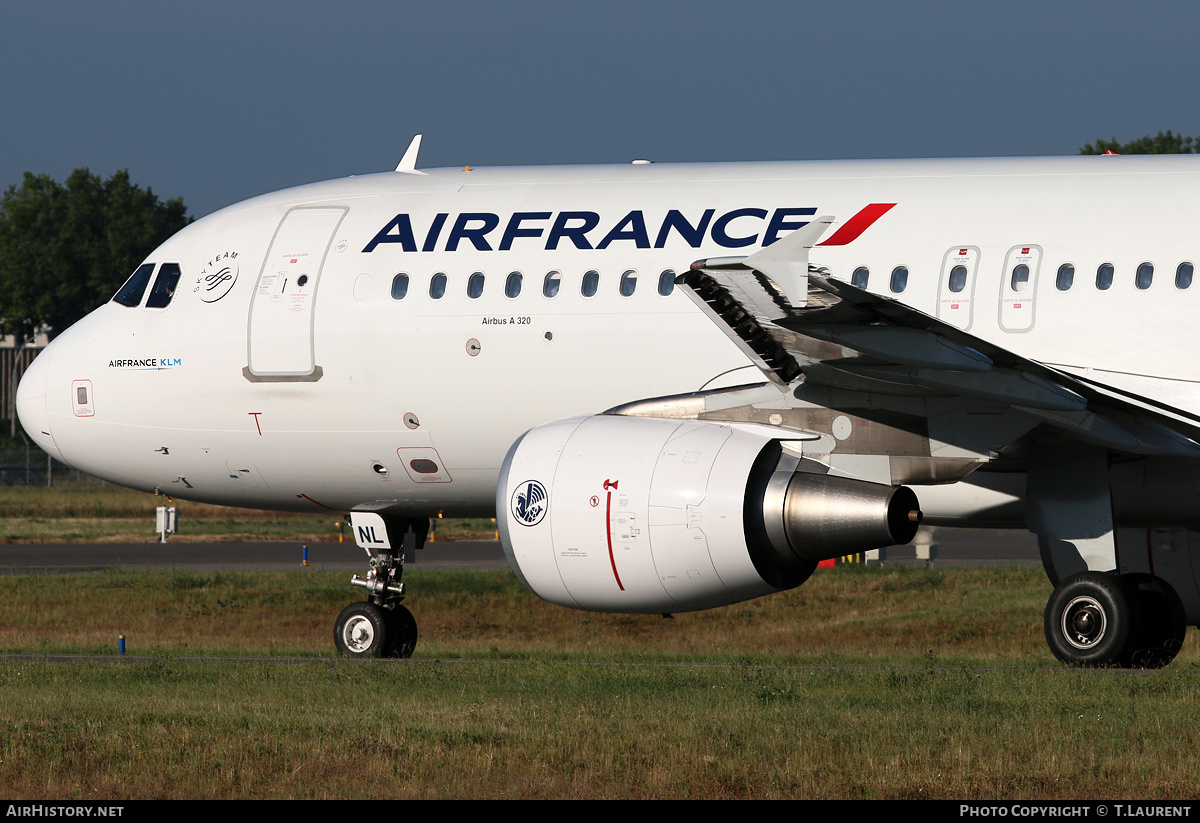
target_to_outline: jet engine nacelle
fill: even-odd
[[[909,489],[797,470],[803,444],[785,431],[758,425],[600,415],[562,420],[531,429],[511,447],[502,469],[497,494],[497,519],[502,543],[513,571],[532,592],[551,602],[568,607],[605,612],[661,613],[712,608],[795,587],[808,578],[819,560],[910,541],[920,520],[916,497]]]

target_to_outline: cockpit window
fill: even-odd
[[[147,308],[166,308],[170,303],[174,294],[181,275],[180,265],[173,263],[164,263],[160,268],[146,305]]]
[[[113,297],[113,301],[129,307],[137,307],[141,302],[155,267],[154,263],[146,263],[138,268]]]

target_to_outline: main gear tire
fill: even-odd
[[[1044,622],[1045,636],[1051,651],[1059,660],[1072,665],[1093,667],[1129,665],[1129,656],[1138,636],[1138,613],[1135,600],[1128,586],[1116,575],[1091,572],[1084,572],[1066,579],[1053,591],[1046,608]]]
[[[1186,618],[1182,602],[1176,592],[1163,579],[1147,574],[1124,575],[1123,580],[1135,599],[1140,621],[1137,634],[1132,637],[1127,655],[1128,665],[1137,668],[1160,668],[1169,664],[1181,649],[1186,633]]]

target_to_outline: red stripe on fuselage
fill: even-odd
[[[894,202],[887,204],[870,204],[852,217],[844,224],[827,240],[817,246],[835,246],[846,245],[859,237],[865,230],[896,205]]]

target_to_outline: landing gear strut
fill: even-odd
[[[343,656],[368,658],[389,657],[411,657],[417,645],[418,633],[416,622],[412,614],[401,602],[405,596],[405,588],[402,578],[404,558],[423,544],[428,528],[428,520],[391,518],[375,514],[351,515],[356,541],[368,554],[370,567],[364,579],[354,574],[350,584],[368,589],[368,600],[352,603],[342,610],[335,623],[334,638],[338,653]]]
[[[1184,611],[1178,596],[1163,580],[1149,575],[1119,575],[1084,571],[1065,580],[1054,591],[1046,607],[1044,627],[1048,645],[1058,660],[1074,665],[1158,668],[1169,664],[1180,649],[1186,629]]]

